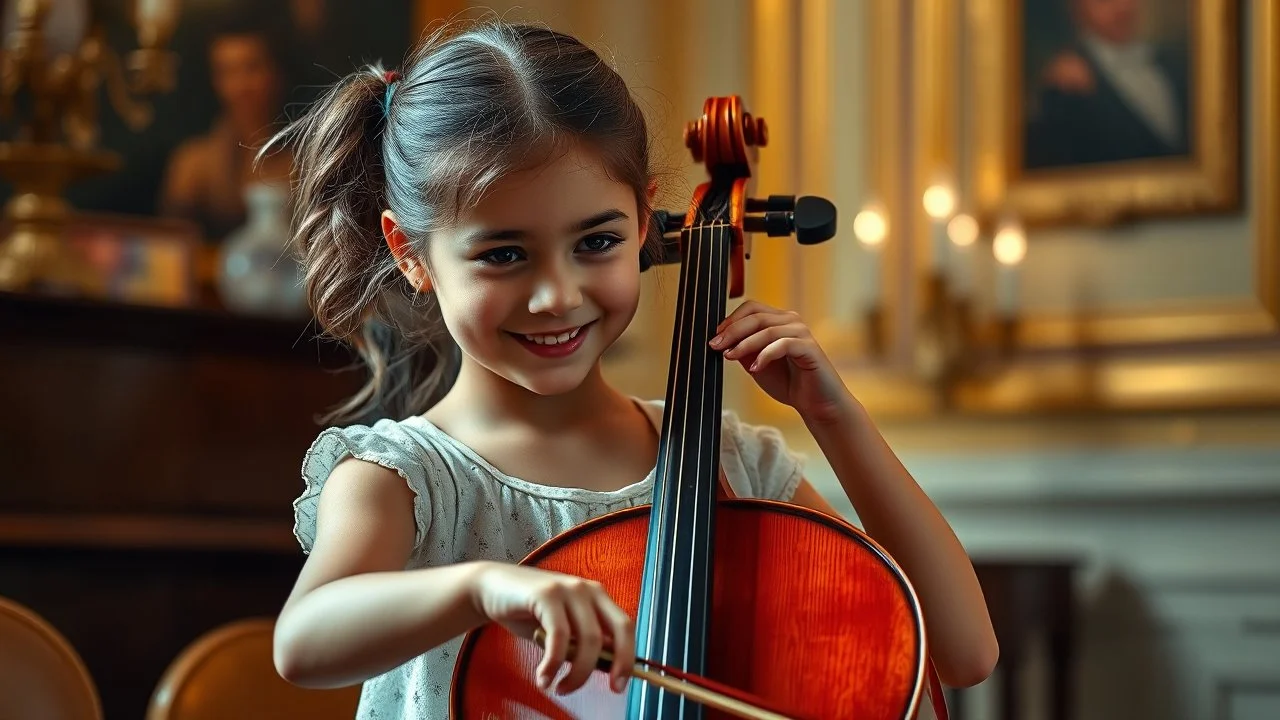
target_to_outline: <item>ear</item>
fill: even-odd
[[[649,226],[652,220],[652,211],[650,213],[641,218],[639,225],[641,244],[642,248],[647,239]],[[651,179],[648,184],[646,191],[647,203],[651,209],[658,190],[657,180]]]
[[[431,290],[431,281],[425,265],[414,251],[405,235],[398,225],[393,214],[390,210],[384,210],[381,216],[381,225],[383,235],[400,271],[414,288],[421,292],[425,292]]]

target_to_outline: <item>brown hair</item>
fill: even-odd
[[[395,74],[377,64],[366,66],[335,83],[310,109],[271,140],[261,152],[284,143],[295,144],[294,249],[304,267],[306,292],[315,318],[328,334],[357,348],[371,374],[364,387],[324,421],[417,414],[426,410],[453,384],[461,354],[444,327],[433,294],[417,295],[398,269],[380,230],[380,214],[389,207],[420,258],[430,232],[445,227],[506,173],[534,166],[570,140],[585,140],[604,154],[610,176],[633,187],[642,218],[651,212],[646,191],[652,176],[646,120],[622,78],[590,49],[572,37],[544,27],[488,21],[455,33],[445,26],[420,42]],[[645,242],[645,252],[657,251],[659,242]]]

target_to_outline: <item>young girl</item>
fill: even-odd
[[[663,403],[633,399],[606,384],[599,359],[630,323],[639,303],[641,254],[657,246],[648,238],[652,183],[645,120],[619,75],[576,39],[539,27],[493,23],[427,39],[397,73],[371,67],[344,78],[306,115],[275,139],[297,145],[296,241],[314,314],[329,333],[358,347],[373,370],[369,385],[343,410],[347,418],[392,417],[324,430],[304,457],[305,490],[295,503],[297,537],[309,557],[276,625],[275,662],[282,677],[301,686],[328,687],[362,683],[361,717],[446,718],[453,664],[464,633],[490,620],[526,634],[536,625],[549,631],[538,682],[549,692],[573,692],[586,682],[603,641],[615,647],[614,688],[621,692],[634,656],[633,621],[594,583],[515,564],[547,539],[597,515],[650,501]],[[770,395],[800,413],[869,531],[902,565],[921,597],[935,666],[943,682],[956,687],[978,683],[992,671],[998,651],[971,562],[941,516],[891,452],[798,316],[748,301],[727,317],[710,345],[747,370]],[[724,413],[721,462],[735,494],[792,502],[835,513],[802,476],[802,464],[776,430],[746,424]],[[565,652],[570,636],[579,642],[576,654]]]

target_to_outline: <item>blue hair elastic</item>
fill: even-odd
[[[385,71],[383,78],[387,83],[387,87],[384,96],[383,106],[384,112],[384,117],[389,116],[391,102],[394,92],[399,80],[399,73],[393,70]]]

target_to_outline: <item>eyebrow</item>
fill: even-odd
[[[630,216],[618,208],[611,208],[579,221],[570,226],[567,231],[572,234],[585,231],[613,221],[626,219]],[[514,229],[500,229],[496,230],[480,231],[467,236],[464,240],[465,245],[472,245],[495,241],[516,240],[527,237],[528,233],[524,230]]]

